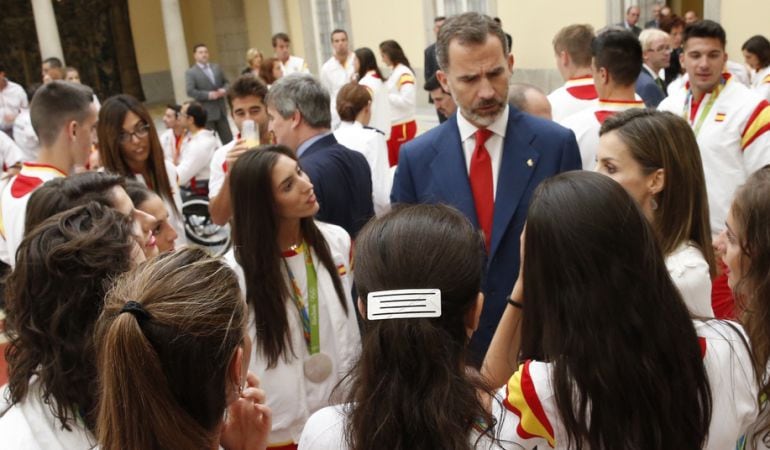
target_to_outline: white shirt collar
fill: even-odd
[[[508,122],[509,112],[509,107],[507,103],[502,112],[495,121],[486,128],[502,138],[505,138],[506,130]],[[475,134],[478,128],[467,120],[463,115],[461,111],[458,111],[455,115],[457,118],[457,123],[462,143]]]
[[[643,63],[643,69],[647,71],[653,78],[655,80],[657,80],[659,78],[658,74],[653,71],[646,63]]]

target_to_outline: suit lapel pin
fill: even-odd
[[[533,161],[530,157],[530,159],[528,159],[526,163],[528,167],[532,167],[533,165]]]

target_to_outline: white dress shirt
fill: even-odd
[[[492,165],[493,183],[493,194],[496,198],[496,192],[502,155],[504,141],[509,115],[509,107],[507,104],[503,111],[497,119],[486,128],[494,133],[485,141],[485,146],[490,156]],[[472,124],[463,116],[461,110],[456,116],[465,158],[466,166],[469,176],[470,172],[471,161],[475,147],[476,141],[475,133],[479,128]]]

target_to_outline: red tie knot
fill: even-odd
[[[489,137],[490,137],[494,134],[491,130],[484,128],[480,128],[476,131],[475,136],[476,142],[476,146],[483,146]]]

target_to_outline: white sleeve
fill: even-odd
[[[211,149],[212,145],[210,140],[205,139],[191,141],[184,147],[180,157],[179,163],[176,168],[179,179],[179,185],[184,186],[188,184],[192,178],[208,165],[210,164],[211,154]]]
[[[392,105],[393,105],[400,109],[412,108],[416,108],[416,91],[414,82],[401,83],[398,87],[398,93],[389,93],[389,99]],[[406,76],[410,74],[402,74]]]
[[[763,101],[757,106],[752,114],[752,118],[751,122],[747,124],[742,133],[741,138],[741,146],[743,150],[743,160],[745,172],[748,175],[770,163],[770,105],[767,101]]]
[[[22,151],[10,137],[3,132],[0,132],[0,158],[2,158],[1,162],[4,170],[14,165],[22,160]]]
[[[301,437],[298,444],[298,449],[303,450],[346,450],[344,434],[344,424],[345,418],[341,406],[324,407],[310,416],[303,429]]]
[[[709,267],[699,250],[693,247],[689,247],[683,252],[666,259],[666,264],[671,278],[681,295],[689,311],[696,317],[712,318],[714,315],[711,303],[711,290],[712,286]]]
[[[226,160],[226,155],[229,148],[225,146],[216,150],[211,160],[209,168],[209,182],[208,187],[210,199],[216,197],[219,193],[224,183],[225,175],[224,165]]]

